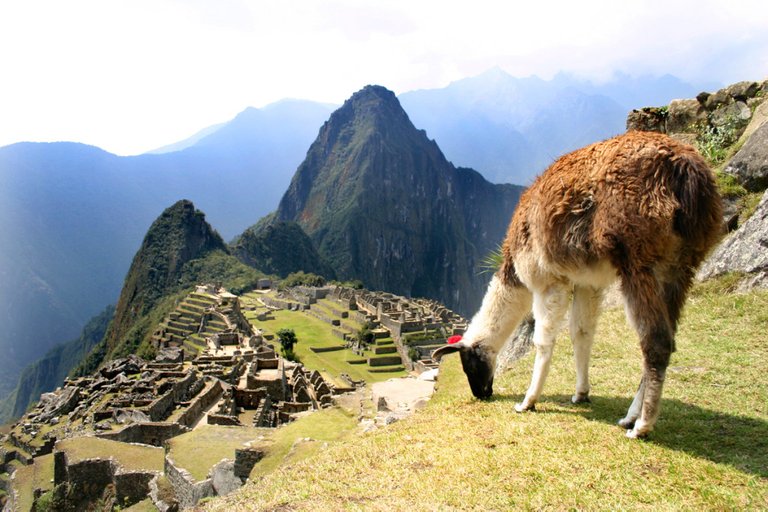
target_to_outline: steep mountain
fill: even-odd
[[[226,251],[225,245],[219,234],[206,222],[205,215],[194,207],[193,203],[187,200],[182,200],[165,210],[149,229],[140,248],[134,257],[117,304],[114,319],[105,338],[107,350],[111,353],[124,340],[137,318],[147,314],[168,293],[177,289],[184,265],[192,260],[202,258],[214,250]]]
[[[355,94],[338,109],[323,126],[293,178],[277,209],[275,220],[298,222],[341,279],[361,279],[368,288],[382,289],[405,295],[431,297],[446,303],[450,308],[466,314],[478,306],[486,280],[477,274],[479,261],[501,241],[507,223],[521,191],[521,187],[492,185],[474,171],[456,168],[446,160],[436,143],[414,127],[393,93],[380,86],[368,86]]]
[[[667,103],[674,98],[695,96],[701,89],[671,76],[634,78],[624,75],[616,75],[603,83],[594,83],[561,73],[549,81],[534,76],[523,78],[512,77],[498,67],[479,75],[454,82],[442,89],[422,90],[401,94],[399,98],[404,108],[416,125],[425,129],[454,163],[479,169],[489,181],[527,184],[560,155],[585,145],[623,132],[626,112],[641,106]]]
[[[79,337],[50,349],[42,358],[26,367],[21,374],[8,407],[0,406],[0,424],[22,415],[33,401],[38,399],[42,393],[51,391],[60,386],[69,371],[78,365],[85,356],[101,341],[114,314],[114,306],[109,306],[102,312],[90,320],[83,329]]]
[[[11,392],[22,369],[57,344],[76,337],[87,321],[118,297],[128,267],[147,227],[168,204],[187,196],[206,211],[225,237],[232,237],[256,220],[274,209],[317,131],[332,110],[330,106],[291,100],[258,109],[249,109],[182,151],[122,158],[91,146],[72,143],[20,143],[0,148],[0,323],[0,351],[3,362],[0,374],[0,399]]]
[[[246,264],[268,274],[276,275],[283,278],[294,272],[300,271],[321,275],[331,280],[336,276],[332,267],[326,263],[317,251],[309,238],[296,222],[273,222],[272,216],[268,216],[257,224],[249,228],[230,245],[230,249],[233,255]]]

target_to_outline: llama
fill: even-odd
[[[589,402],[589,361],[598,314],[605,288],[618,278],[628,320],[639,336],[644,362],[639,388],[625,417],[618,422],[630,438],[645,437],[657,421],[666,369],[675,346],[674,337],[682,308],[696,270],[722,233],[722,206],[712,173],[700,155],[691,147],[659,133],[631,132],[578,150],[557,159],[523,194],[511,221],[502,249],[503,262],[491,281],[480,308],[460,341],[440,347],[432,354],[436,361],[446,354],[458,351],[473,394],[480,399],[491,397],[497,355],[517,325],[532,310],[535,321],[533,340],[536,351],[531,383],[522,402],[514,406],[517,412],[534,411],[548,374],[556,336],[562,327],[571,295],[570,326],[577,380],[572,403]]]

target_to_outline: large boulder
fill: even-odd
[[[730,161],[724,169],[725,173],[733,175],[748,191],[759,191],[768,188],[768,123],[764,123],[758,128]]]
[[[699,271],[698,278],[703,280],[732,272],[738,272],[747,274],[747,278],[741,283],[741,289],[764,288],[768,287],[768,190],[763,196],[754,214],[735,232],[721,244],[708,259]]]
[[[666,129],[666,133],[675,133],[688,132],[693,130],[695,125],[707,121],[707,113],[702,104],[696,99],[677,99],[671,101],[668,108],[668,113]]]

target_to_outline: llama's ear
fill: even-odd
[[[447,344],[442,346],[436,349],[432,354],[432,359],[437,362],[445,355],[460,351],[467,348],[461,342],[457,342],[459,343]]]

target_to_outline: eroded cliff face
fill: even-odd
[[[471,314],[479,305],[488,277],[478,275],[479,261],[500,243],[522,188],[509,185],[492,185],[472,170],[455,168],[426,133],[415,128],[392,92],[382,87],[368,86],[354,95],[325,123],[295,175],[276,212],[276,220],[298,222],[341,279],[361,279],[367,287],[407,295],[435,298],[464,314]]]

